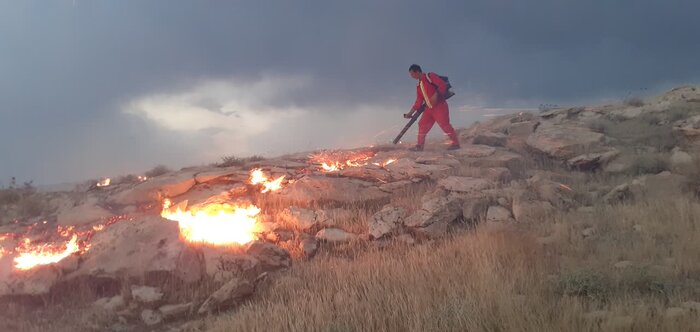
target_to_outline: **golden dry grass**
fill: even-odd
[[[599,208],[593,212],[561,214],[537,224],[497,229],[479,227],[476,231],[457,234],[446,240],[409,247],[397,243],[385,249],[369,249],[351,259],[344,257],[320,257],[313,261],[299,263],[237,310],[206,320],[207,330],[216,331],[545,331],[580,330],[691,331],[700,325],[698,313],[689,313],[678,318],[665,318],[666,309],[687,301],[700,301],[700,232],[700,207],[695,198],[682,196],[664,200],[641,200],[633,204]],[[586,318],[587,312],[605,309],[607,319]],[[597,235],[585,238],[581,235],[581,229],[596,226]],[[615,264],[626,259],[633,263],[629,268],[615,268]]]

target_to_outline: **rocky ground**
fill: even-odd
[[[700,266],[687,256],[700,257],[698,230],[700,178],[700,88],[681,87],[641,103],[557,109],[498,117],[459,131],[463,148],[449,152],[436,142],[423,152],[409,152],[405,147],[381,146],[354,150],[295,154],[269,159],[240,160],[231,165],[187,168],[145,179],[134,177],[102,187],[91,183],[70,192],[37,193],[25,188],[5,189],[0,197],[2,216],[0,230],[0,286],[1,318],[9,330],[169,330],[225,329],[241,322],[237,329],[286,329],[315,330],[324,325],[250,323],[251,310],[269,311],[282,285],[305,288],[283,280],[312,271],[341,259],[352,267],[341,267],[351,274],[363,275],[351,266],[362,266],[366,256],[381,264],[382,255],[399,266],[428,247],[441,260],[447,251],[461,252],[475,243],[487,243],[505,232],[530,239],[538,258],[522,257],[536,265],[551,254],[582,262],[597,259],[596,253],[586,258],[574,249],[602,241],[626,243],[609,223],[613,212],[633,206],[646,210],[654,200],[683,200],[683,218],[691,217],[683,241],[647,233],[656,226],[623,216],[626,232],[645,234],[661,248],[668,242],[688,243],[665,256],[651,249],[649,255],[676,259],[671,263],[643,265],[623,254],[613,260],[614,271],[675,267],[679,286],[662,288],[666,302],[657,316],[681,321],[677,327],[688,330],[699,321]],[[164,199],[193,208],[215,203],[252,204],[260,208],[254,241],[241,245],[213,246],[185,242],[176,222],[161,217]],[[606,310],[589,310],[579,303],[576,316],[549,326],[542,317],[540,328],[555,329],[575,323],[579,329],[629,329],[641,327],[635,317]],[[79,249],[59,262],[18,270],[14,261],[24,240],[33,243],[63,243],[74,234]],[[565,259],[546,269],[545,277],[555,275],[562,290],[556,297],[599,299],[588,275],[564,274]],[[265,192],[250,180],[251,170],[260,169],[271,179],[283,177],[280,190]],[[509,329],[495,320],[491,327],[458,321],[445,329]],[[380,316],[373,326],[348,325],[345,330],[390,329]],[[362,157],[333,171],[324,170],[323,163]],[[331,303],[350,301],[343,306],[363,306],[353,300],[339,299],[348,290],[335,289]],[[421,268],[443,270],[428,259]],[[523,254],[506,250],[501,260]],[[276,308],[276,318],[289,313]],[[449,273],[461,276],[461,270],[450,269]],[[517,273],[501,267],[498,273]],[[386,273],[395,273],[387,262]]]

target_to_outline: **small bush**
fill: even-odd
[[[261,156],[256,155],[244,158],[240,158],[233,155],[228,156],[221,157],[222,161],[215,166],[219,167],[242,166],[249,162],[254,162],[264,160],[265,158]]]
[[[159,165],[146,172],[143,174],[149,178],[151,178],[155,177],[171,172],[171,170],[163,165]]]
[[[617,288],[626,293],[633,293],[647,295],[667,295],[671,287],[659,277],[651,275],[645,269],[634,268],[636,269],[630,269],[623,272],[617,284]]]
[[[644,102],[641,98],[637,97],[632,97],[625,100],[625,105],[635,107],[639,107],[644,106],[645,103]]]
[[[606,134],[608,131],[611,124],[612,123],[608,120],[601,119],[597,119],[592,121],[588,124],[589,129],[596,132]]]
[[[562,276],[559,282],[558,289],[561,294],[571,296],[586,297],[592,299],[604,299],[609,291],[610,283],[603,275],[592,271],[580,271],[574,273]]]

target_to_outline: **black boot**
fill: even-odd
[[[408,149],[411,151],[423,151],[423,145],[417,145],[411,148]]]
[[[452,144],[446,149],[449,150],[456,150],[460,149],[460,145],[458,144]]]

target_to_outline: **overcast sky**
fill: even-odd
[[[451,78],[457,94],[450,102],[455,126],[465,126],[482,115],[461,110],[479,107],[536,107],[542,103],[569,104],[621,99],[628,94],[653,93],[673,86],[700,82],[699,1],[594,1],[548,0],[419,1],[409,0],[373,1],[8,1],[0,1],[0,181],[6,185],[10,176],[46,184],[140,172],[159,164],[177,167],[215,162],[223,155],[275,154],[318,148],[346,147],[389,141],[404,122],[400,115],[409,108],[415,96],[414,83],[406,72],[412,62]]]

